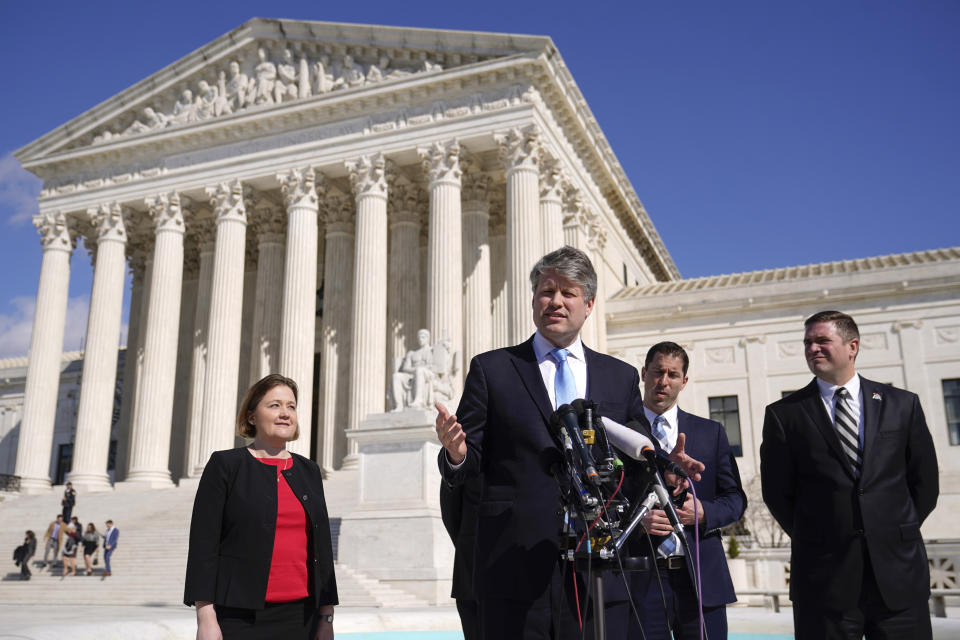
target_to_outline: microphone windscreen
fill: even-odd
[[[627,426],[622,425],[607,417],[603,417],[602,420],[609,441],[626,455],[635,460],[639,460],[643,457],[642,452],[646,449],[655,450],[655,446],[652,440],[648,437]]]

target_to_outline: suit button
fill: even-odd
[[[859,537],[863,537],[864,533],[864,530],[862,529],[857,529],[854,533],[856,534],[855,535]]]
[[[858,491],[858,495],[861,496],[862,496],[866,493],[865,492],[863,489],[859,489]]]
[[[307,501],[308,499],[308,497],[305,493],[302,497],[302,501]]]

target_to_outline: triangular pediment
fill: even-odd
[[[188,127],[202,122],[278,107],[297,101],[314,100],[373,85],[411,80],[499,58],[537,53],[551,45],[547,37],[255,18],[105,101],[16,152],[24,166],[41,160],[47,156]]]

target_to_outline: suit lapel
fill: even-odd
[[[863,399],[864,436],[863,451],[863,465],[862,474],[868,470],[868,459],[874,448],[873,445],[878,432],[884,406],[883,398],[878,384],[860,376],[861,392]]]
[[[532,337],[516,347],[512,354],[512,361],[527,392],[536,405],[544,420],[548,423],[553,411],[536,358],[532,343]]]
[[[840,444],[839,437],[821,398],[819,388],[815,378],[808,386],[801,391],[803,398],[800,404],[803,410],[825,439],[841,466],[847,474],[853,477],[853,472]]]

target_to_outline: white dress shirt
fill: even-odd
[[[864,441],[863,398],[859,375],[854,373],[853,378],[841,385],[834,385],[816,377],[820,395],[832,423],[836,424],[836,412],[834,395],[838,387],[844,387],[850,395],[850,399],[855,399],[855,408],[857,415],[859,448],[863,451]]]
[[[533,347],[543,381],[547,391],[552,407],[557,408],[555,393],[555,382],[557,362],[550,353],[556,347],[537,331],[533,338]],[[575,379],[577,394],[577,398],[585,399],[587,386],[587,369],[582,342],[578,334],[575,341],[566,348],[568,352],[567,361]]]
[[[664,429],[666,434],[663,439],[658,439],[660,445],[667,453],[671,452],[676,445],[679,433],[678,428],[678,406],[675,404],[662,414],[665,420]],[[650,425],[652,430],[654,422],[658,415],[646,406],[644,404],[644,413]]]

